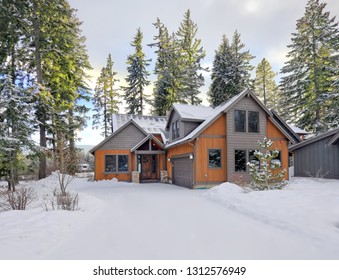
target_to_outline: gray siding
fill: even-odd
[[[172,142],[173,141],[172,136],[172,123],[178,120],[179,120],[180,123],[180,117],[174,109],[173,112],[173,113],[171,117],[171,121],[169,127],[169,142]],[[173,140],[176,140],[180,138],[182,138],[183,132],[183,127],[181,123],[180,124],[179,138]]]
[[[100,150],[107,150],[114,149],[121,150],[130,149],[140,142],[144,137],[145,139],[145,134],[140,131],[134,124],[130,124],[127,126],[107,142],[102,145],[99,149]]]
[[[331,136],[310,144],[294,151],[294,170],[295,176],[299,177],[318,176],[323,176],[326,178],[339,179],[339,145],[327,145],[327,141],[328,142],[332,136]]]
[[[227,112],[227,126],[226,130],[227,136],[227,177],[228,181],[233,181],[238,176],[243,176],[244,180],[249,180],[250,176],[248,172],[235,172],[235,150],[253,150],[258,149],[257,142],[258,140],[262,140],[266,134],[266,112],[250,97],[244,97],[233,107]],[[246,128],[247,126],[247,117],[248,111],[252,111],[259,112],[259,133],[235,132],[234,121],[234,110],[246,110]]]
[[[190,133],[195,129],[202,123],[198,122],[182,122],[183,130],[183,137],[187,136]]]

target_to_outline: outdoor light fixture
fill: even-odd
[[[192,161],[193,157],[193,154],[190,154],[189,156],[189,160],[190,158]]]

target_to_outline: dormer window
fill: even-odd
[[[172,123],[172,140],[179,138],[179,135],[180,125],[178,120]]]

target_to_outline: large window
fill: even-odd
[[[235,171],[238,172],[245,172],[246,170],[246,150],[235,150]]]
[[[209,161],[208,167],[211,168],[221,168],[221,150],[219,149],[209,149],[208,153]]]
[[[127,172],[128,170],[128,155],[105,155],[105,172]]]
[[[258,133],[259,131],[259,112],[250,111],[246,112],[245,110],[235,110],[234,113],[234,118],[235,132],[241,132]],[[246,118],[246,114],[247,112],[247,116]],[[246,121],[247,118],[247,123]]]
[[[235,132],[246,132],[246,111],[240,110],[236,110],[235,109],[234,114]]]
[[[259,112],[253,112],[249,111],[248,114],[248,132],[253,133],[258,133],[259,131]]]
[[[178,119],[177,121],[173,122],[172,125],[172,140],[177,139],[175,138],[179,138],[179,133],[180,127]]]

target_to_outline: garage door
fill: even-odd
[[[191,188],[193,187],[193,175],[192,169],[193,161],[188,157],[184,157],[182,158],[178,158],[172,159],[173,169],[173,184],[180,186]]]

